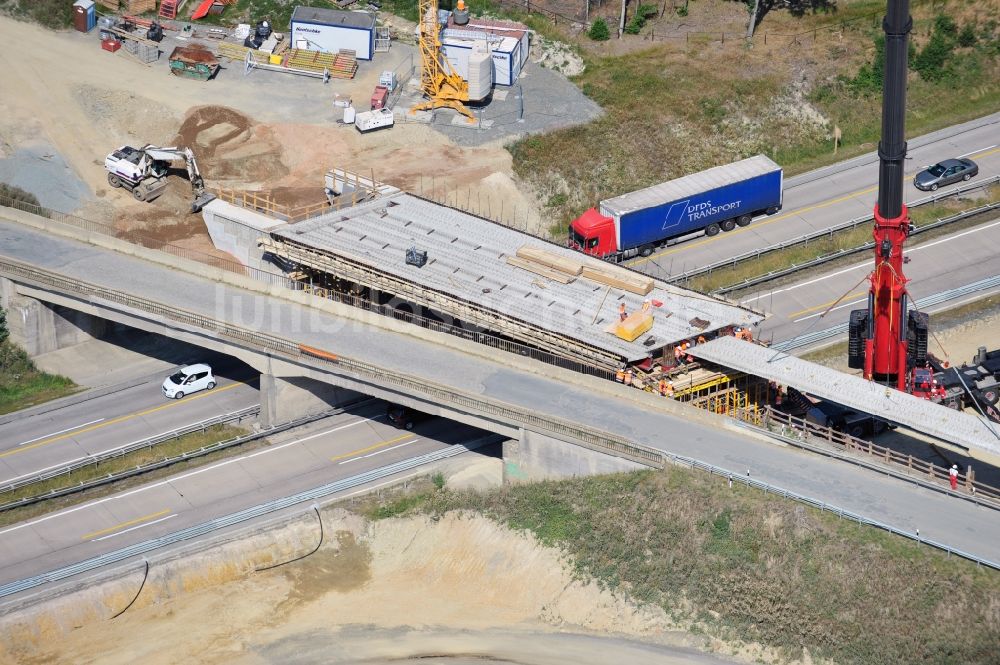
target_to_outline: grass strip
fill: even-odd
[[[791,661],[808,650],[812,660],[909,665],[913,663],[993,663],[1000,638],[1000,619],[994,611],[1000,601],[1000,576],[917,543],[736,484],[730,489],[723,479],[682,468],[510,486],[484,493],[427,490],[417,495],[405,495],[368,508],[372,518],[421,513],[436,515],[453,510],[475,511],[517,530],[531,531],[544,544],[563,549],[578,578],[596,580],[602,587],[658,607],[681,626],[723,640],[735,650],[738,644],[759,643]]]
[[[39,370],[25,351],[8,340],[4,340],[0,345],[0,414],[11,413],[78,392],[80,388],[66,377],[46,373]]]
[[[755,259],[740,262],[735,266],[725,267],[693,278],[684,285],[705,293],[739,284],[762,276],[847,250],[857,248],[872,240],[872,228],[871,223],[851,229],[846,229],[808,243],[774,251]],[[911,222],[919,228],[968,209],[1000,201],[1000,185],[993,185],[985,190],[987,196],[973,204],[965,197],[949,199],[909,209]],[[920,242],[974,226],[999,213],[995,210],[967,218],[928,232],[918,237]],[[825,271],[838,264],[833,261],[817,266],[814,270]],[[784,278],[798,280],[809,271],[805,270]],[[847,256],[842,260],[855,261],[855,257]],[[753,289],[762,289],[758,283]]]
[[[248,429],[224,424],[211,426],[202,431],[190,433],[145,449],[132,452],[117,458],[76,470],[68,474],[29,485],[11,491],[0,493],[0,505],[26,497],[38,496],[52,491],[74,486],[107,476],[192,452],[215,443],[232,439],[248,433]],[[85,491],[8,510],[0,514],[0,526],[11,524],[48,512],[120,491],[135,484],[136,480],[144,484],[156,478],[177,473],[179,469],[202,465],[223,457],[230,456],[237,452],[244,453],[261,439],[246,445],[219,451],[193,460],[189,463],[182,463]]]

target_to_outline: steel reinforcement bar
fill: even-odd
[[[666,281],[676,284],[700,275],[726,268],[732,268],[745,261],[758,259],[767,254],[810,242],[821,238],[830,237],[837,232],[853,229],[873,221],[873,215],[869,214],[843,223],[762,248],[746,252],[742,254],[673,276],[667,277]],[[965,184],[946,192],[941,192],[919,199],[907,205],[909,209],[989,186],[1000,181],[1000,175],[983,180]]]
[[[546,433],[578,440],[607,452],[653,466],[660,465],[659,451],[632,443],[622,437],[577,425],[567,420],[541,415],[507,403],[463,392],[413,376],[409,376],[367,363],[331,353],[328,358],[318,358],[315,354],[304,352],[302,344],[276,336],[240,327],[176,307],[166,305],[120,291],[94,285],[8,259],[0,259],[0,273],[69,294],[98,299],[199,328],[254,350],[280,354],[312,366],[335,367],[355,376],[373,379],[382,384],[394,385],[412,393],[420,394],[504,420],[515,426],[527,425]]]

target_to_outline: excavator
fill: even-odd
[[[122,146],[107,156],[105,160],[105,167],[108,172],[108,183],[115,188],[123,188],[129,190],[136,200],[147,202],[157,198],[167,186],[166,176],[172,162],[183,160],[185,164],[194,195],[190,212],[198,212],[208,203],[216,198],[214,194],[207,192],[194,155],[190,148],[182,147],[162,147],[151,145],[146,145],[140,148],[129,146]]]

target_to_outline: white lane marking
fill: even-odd
[[[99,419],[95,420],[52,433],[37,437],[33,439],[17,444],[19,446],[21,446],[68,432],[90,425],[105,421],[104,417]]]
[[[146,523],[134,526],[118,532],[97,538],[91,539],[92,542],[102,541],[108,539],[142,528],[147,527],[159,523],[177,516],[177,513]]]
[[[867,298],[861,299],[846,303],[833,308],[829,310],[830,312],[834,311],[861,303],[866,302]],[[820,316],[827,312],[818,312],[813,314],[793,320],[796,323]]]
[[[992,145],[978,149],[972,151],[958,156],[958,158],[961,158],[991,149],[997,147],[997,143]]]
[[[741,302],[744,305],[756,300],[769,297],[775,294],[789,291],[823,281],[860,268],[871,267],[870,263],[866,262],[812,279],[786,288],[760,294]],[[960,233],[946,236],[938,240],[922,244],[907,250],[906,254],[910,254],[978,232],[985,231],[1000,225],[1000,220],[992,223],[970,229]]]
[[[383,453],[410,445],[420,440],[421,439],[414,439],[414,440],[365,455],[353,458],[339,462],[340,465],[375,456]]]
[[[0,531],[0,535],[26,527],[35,525],[57,517],[63,516],[110,501],[125,498],[146,491],[167,485],[173,482],[187,478],[231,464],[243,461],[257,456],[271,453],[296,444],[327,434],[368,422],[379,418],[366,418],[283,444],[263,449],[241,457],[232,458],[215,464],[197,469],[182,475],[140,487],[124,493],[107,497],[83,504],[30,521],[19,524]]]

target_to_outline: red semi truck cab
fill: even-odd
[[[618,252],[615,226],[613,218],[604,216],[595,208],[591,208],[571,223],[569,243],[570,247],[587,254],[599,257],[604,257]]]

